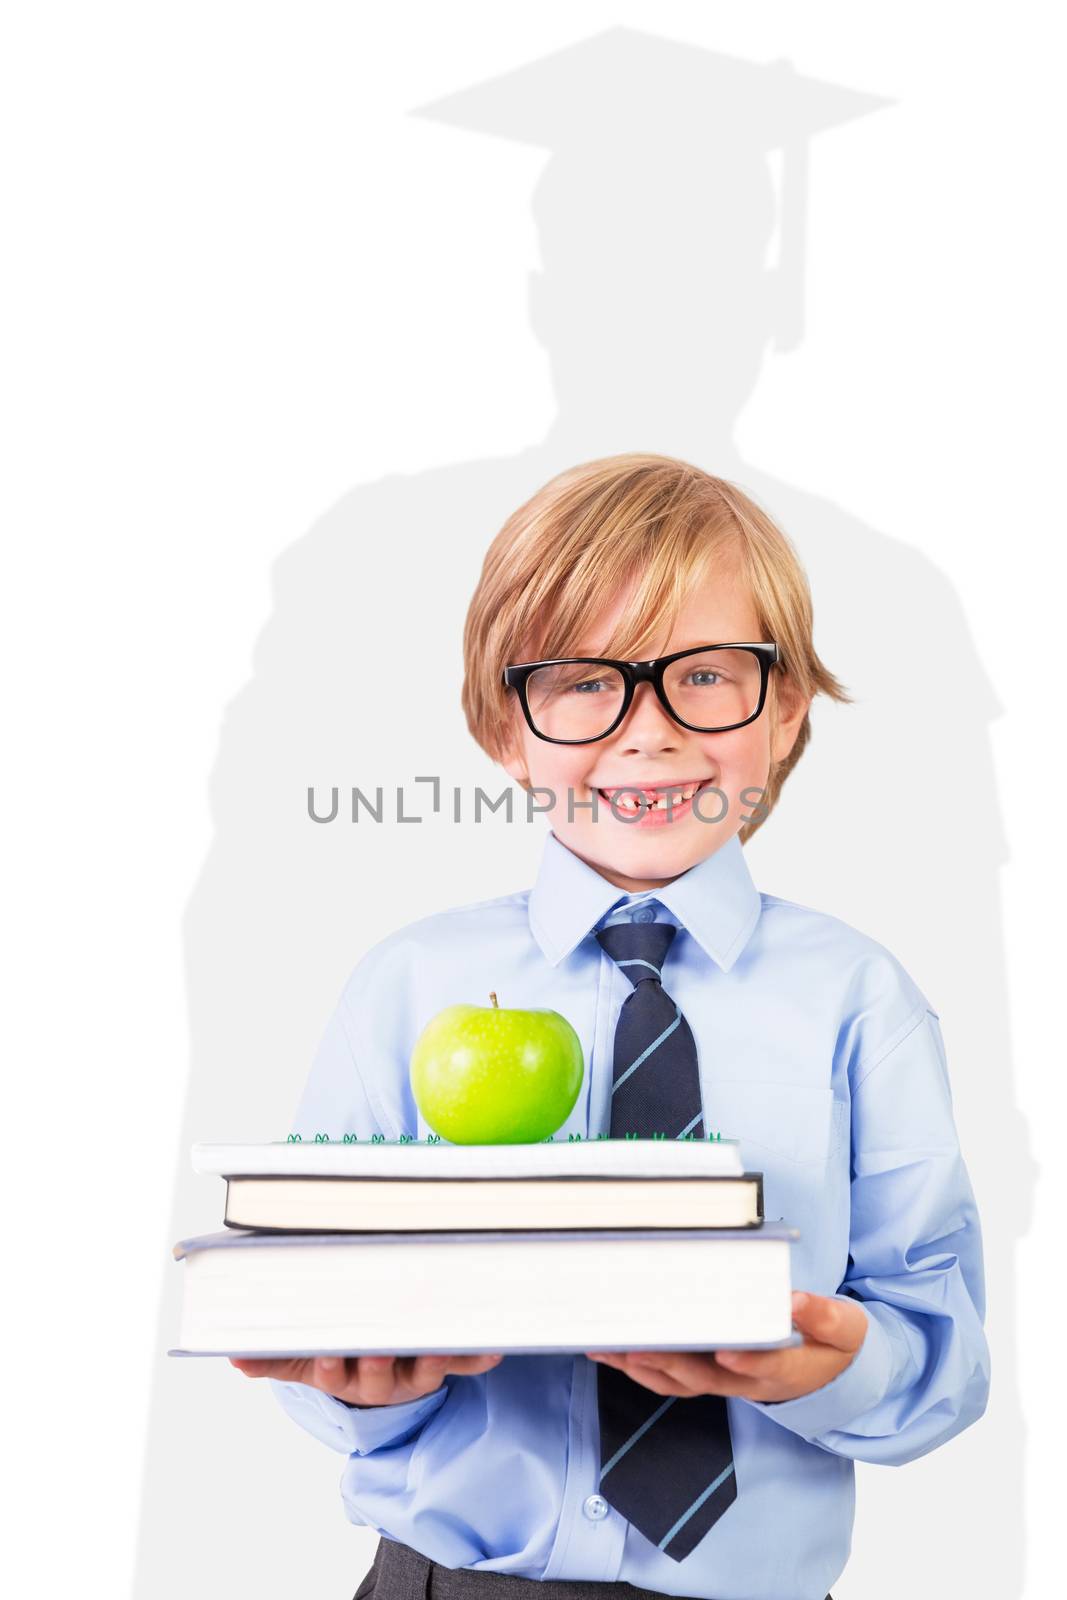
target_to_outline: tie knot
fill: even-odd
[[[662,967],[677,930],[674,924],[665,921],[645,924],[623,923],[608,926],[596,932],[598,942],[608,955],[624,972],[635,986],[645,979],[661,981]]]

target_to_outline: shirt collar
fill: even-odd
[[[751,878],[737,834],[669,884],[648,893],[671,911],[721,970],[729,971],[756,926],[761,910],[761,897]],[[531,931],[547,960],[556,967],[617,903],[628,897],[561,842],[551,830],[545,840],[537,878],[529,894],[528,912]]]

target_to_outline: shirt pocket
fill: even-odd
[[[758,1169],[768,1156],[791,1163],[798,1168],[816,1169],[825,1167],[840,1145],[847,1121],[847,1104],[834,1098],[832,1087],[747,1077],[743,1079],[715,1079],[708,1082],[704,1093],[705,1129],[739,1141],[742,1159],[749,1170]]]

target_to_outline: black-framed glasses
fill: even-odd
[[[639,663],[592,657],[565,658],[508,665],[503,669],[503,683],[517,690],[526,722],[536,736],[550,742],[572,744],[592,742],[612,734],[626,715],[639,682],[650,681],[663,708],[681,727],[700,732],[730,731],[757,719],[764,707],[770,667],[781,660],[776,642],[744,642],[698,646]]]

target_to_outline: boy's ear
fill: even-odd
[[[512,752],[508,752],[499,762],[515,782],[525,789],[529,786],[529,776],[524,760]]]
[[[795,683],[784,677],[777,686],[777,710],[775,731],[771,755],[772,761],[776,764],[784,760],[792,749],[804,719],[812,703],[812,697],[803,697]]]
[[[530,784],[529,772],[523,751],[523,741],[519,723],[519,710],[513,700],[511,708],[511,717],[502,754],[497,758],[498,762],[515,782],[524,788],[528,788]]]
[[[513,739],[500,757],[498,762],[508,773],[510,777],[522,787],[527,788],[530,782],[528,770],[523,756],[521,752],[521,746]]]

